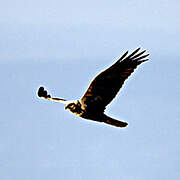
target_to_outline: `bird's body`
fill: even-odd
[[[104,114],[105,108],[114,98],[122,86],[124,82],[131,74],[136,68],[137,66],[143,62],[147,61],[149,59],[144,59],[150,54],[143,55],[145,51],[139,52],[140,48],[138,48],[132,53],[128,56],[127,57],[128,52],[127,52],[115,63],[107,69],[94,78],[83,97],[79,100],[73,101],[67,101],[63,99],[57,98],[51,98],[51,97],[43,87],[40,87],[38,92],[38,96],[42,98],[62,103],[66,105],[64,109],[67,109],[76,115],[85,119],[87,119],[95,121],[102,122],[118,127],[125,127],[129,124],[128,123],[117,120],[114,119]]]

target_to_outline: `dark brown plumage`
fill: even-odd
[[[74,101],[67,101],[63,99],[55,98],[51,98],[51,97],[43,87],[39,87],[38,96],[42,98],[59,102],[66,104],[66,108],[75,114],[83,118],[101,122],[119,127],[125,127],[128,123],[113,119],[104,114],[104,111],[107,105],[113,100],[124,83],[124,82],[131,74],[137,67],[139,65],[144,62],[148,60],[147,57],[150,54],[145,54],[145,50],[139,53],[140,47],[133,52],[128,56],[128,51],[122,55],[120,59],[107,69],[103,71],[93,79],[84,95],[80,100]]]

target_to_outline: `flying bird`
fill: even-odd
[[[101,122],[118,127],[124,128],[129,124],[125,122],[111,118],[104,113],[106,106],[113,100],[124,83],[124,82],[131,74],[136,69],[138,65],[148,60],[149,54],[145,54],[146,50],[140,52],[140,47],[130,54],[126,51],[115,63],[105,70],[96,76],[91,82],[87,90],[81,99],[79,100],[68,101],[64,99],[58,98],[52,98],[44,88],[45,87],[40,87],[38,91],[38,96],[44,99],[54,101],[65,104],[65,109],[67,109],[76,115],[82,118],[99,122]]]

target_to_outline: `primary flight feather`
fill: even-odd
[[[145,50],[140,52],[140,47],[133,52],[128,56],[128,51],[121,56],[114,64],[102,72],[93,79],[84,95],[80,100],[72,101],[67,101],[63,99],[57,98],[52,98],[43,87],[40,87],[38,91],[38,96],[45,99],[54,101],[62,103],[66,105],[65,108],[69,110],[73,113],[85,119],[101,122],[112,125],[118,127],[125,127],[129,124],[127,122],[123,122],[112,118],[104,114],[104,111],[107,105],[113,100],[124,83],[124,82],[131,74],[137,67],[139,65],[144,62],[148,60],[149,54],[143,54],[146,52]]]

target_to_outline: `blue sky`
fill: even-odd
[[[1,112],[0,125],[0,167],[1,171],[0,179],[5,180],[25,180],[48,179],[81,180],[101,179],[126,180],[179,179],[180,173],[179,167],[180,155],[179,133],[180,107],[180,74],[179,67],[180,63],[179,44],[180,22],[179,1],[161,1],[144,1],[140,0],[132,1],[55,1],[27,1],[15,0],[1,2],[0,11],[0,24],[1,28],[0,39],[0,78],[1,82],[0,105]],[[150,55],[150,60],[139,67],[127,81],[116,98],[107,109],[107,115],[129,122],[129,126],[124,129],[115,128],[102,124],[83,120],[64,110],[63,105],[37,99],[36,92],[39,86],[44,85],[52,95],[68,99],[79,99],[83,94],[94,76],[114,62],[126,49],[131,51],[138,47],[146,48]]]

